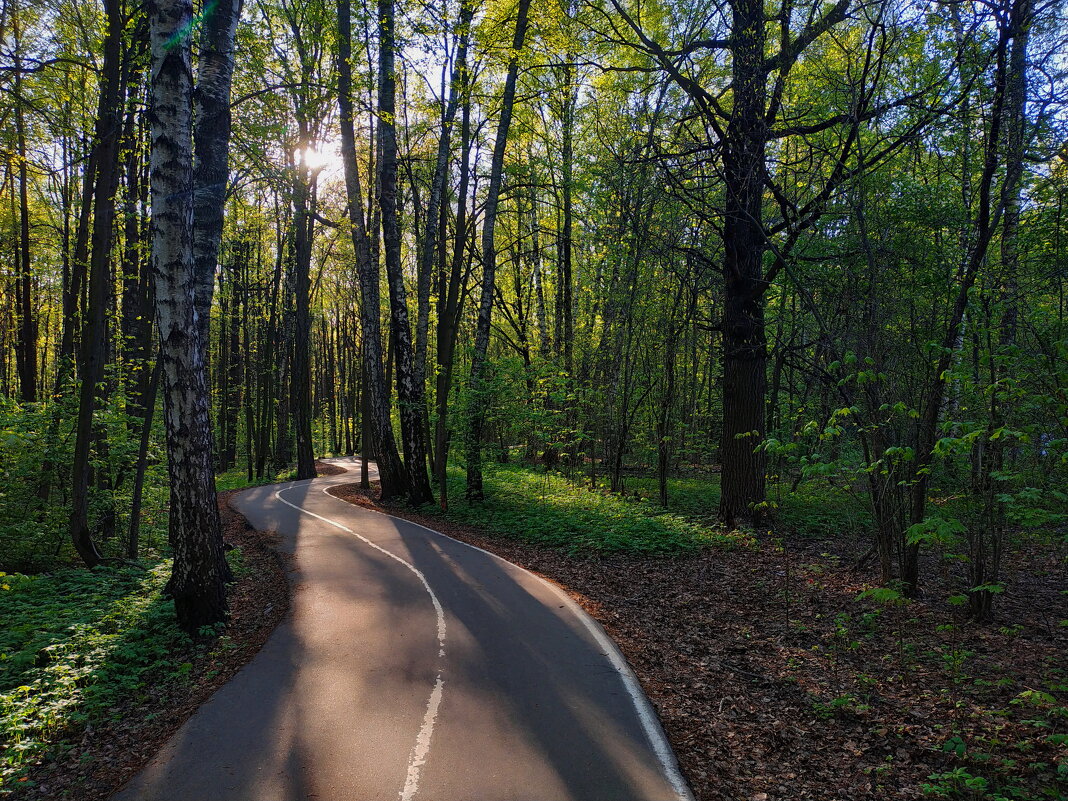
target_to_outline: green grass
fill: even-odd
[[[462,470],[450,471],[450,510],[446,517],[457,522],[475,524],[501,535],[578,550],[666,553],[690,550],[712,542],[734,541],[739,535],[728,535],[717,522],[721,480],[717,473],[668,479],[668,509],[659,506],[657,478],[627,476],[625,482],[626,498],[610,494],[603,480],[597,491],[589,491],[587,482],[571,482],[561,476],[522,466],[488,464],[485,475],[486,503],[472,506],[463,501],[464,483]],[[863,499],[823,483],[808,482],[791,494],[788,486],[770,485],[774,524],[799,535],[820,540],[870,531],[871,515]]]
[[[487,465],[484,476],[486,500],[479,504],[469,504],[464,498],[464,474],[460,469],[449,470],[450,509],[444,516],[454,522],[474,525],[499,536],[581,552],[652,554],[684,554],[712,544],[729,545],[741,543],[745,537],[673,512],[666,512],[650,501],[625,498],[574,484],[561,476],[511,465]],[[442,514],[434,508],[425,507],[430,514]]]
[[[720,499],[720,478],[717,473],[699,477],[668,478],[668,511],[674,513],[695,518],[713,519],[717,518]],[[625,489],[629,493],[638,492],[659,509],[659,488],[658,479],[651,477],[635,477],[627,476],[624,483]],[[607,488],[607,482],[603,482],[603,486]]]
[[[249,481],[246,468],[237,468],[216,475],[216,491],[221,492],[294,480],[296,473],[295,469],[282,471],[275,475],[269,475],[262,478],[255,478]]]

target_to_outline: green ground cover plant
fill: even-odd
[[[170,571],[170,560],[158,558],[100,570],[62,569],[36,575],[0,574],[0,691],[0,797],[32,784],[25,774],[41,758],[58,758],[71,749],[73,736],[89,725],[121,716],[124,705],[142,700],[149,690],[186,683],[193,665],[179,657],[195,644],[176,624],[172,603],[161,595]],[[242,576],[245,570],[239,548],[228,553],[235,575]]]
[[[844,535],[860,535],[866,533],[872,524],[871,516],[864,499],[841,488],[822,482],[804,482],[793,488],[784,483],[775,483],[769,492],[772,524],[802,536],[816,538],[830,538]],[[720,476],[714,473],[668,479],[668,512],[706,520],[713,520],[717,517],[720,499]],[[627,477],[626,488],[628,492],[637,492],[655,505],[658,494],[657,479],[652,477]]]
[[[275,483],[279,483],[293,480],[297,474],[295,470],[284,470],[274,475],[267,475],[261,478],[249,479],[247,471],[242,467],[217,474],[215,482],[217,491],[222,492]]]
[[[487,500],[476,505],[463,500],[464,473],[460,470],[450,470],[450,493],[455,500],[444,517],[454,522],[472,525],[509,538],[568,549],[573,552],[591,551],[608,553],[661,554],[665,555],[691,553],[706,545],[737,545],[746,542],[746,537],[736,532],[728,532],[718,525],[674,512],[666,512],[648,499],[620,496],[576,484],[559,475],[508,464],[486,465],[485,480]],[[428,505],[422,510],[438,516],[441,512]]]
[[[168,661],[172,652],[187,644],[189,639],[177,628],[171,607],[160,595],[169,574],[169,561],[162,560],[104,570],[66,569],[36,576],[4,575],[0,581],[0,618],[6,622],[0,633],[0,766],[0,793],[12,791],[33,761],[64,746],[64,735],[108,714],[121,702],[135,697],[150,681],[181,680],[181,667]]]

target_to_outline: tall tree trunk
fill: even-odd
[[[536,191],[536,187],[532,185],[530,189],[530,200],[529,223],[532,246],[529,257],[531,262],[532,272],[532,280],[534,285],[536,317],[538,336],[538,351],[544,361],[549,361],[552,347],[552,340],[549,332],[546,305],[542,259],[540,229],[540,219]]]
[[[82,178],[81,201],[75,232],[73,247],[66,247],[64,253],[62,299],[62,325],[53,394],[57,399],[66,387],[74,371],[76,334],[82,289],[88,267],[92,201],[99,158],[100,143],[94,141],[89,150]],[[37,492],[38,498],[46,503],[50,496],[56,465],[51,458],[46,458],[41,467],[41,477]],[[62,410],[60,404],[52,404],[52,414],[45,441],[51,445],[57,441],[61,420]]]
[[[360,438],[360,487],[364,489],[370,489],[369,470],[369,463],[375,456],[373,442],[374,436],[372,426],[372,414],[369,394],[367,390],[366,372],[362,372],[363,377],[361,381],[360,404],[361,411],[360,416],[361,433]]]
[[[143,180],[145,150],[142,146],[144,132],[136,121],[137,114],[131,107],[127,113],[125,144],[126,156],[125,196],[123,206],[124,224],[124,238],[121,262],[121,343],[127,372],[126,391],[126,410],[132,421],[145,416],[146,393],[150,379],[147,363],[152,351],[153,322],[151,288],[151,277],[146,256],[146,221],[140,211],[148,202],[147,180]],[[129,95],[134,96],[133,83]]]
[[[429,323],[429,302],[435,258],[439,251],[438,245],[444,239],[443,206],[451,149],[452,133],[461,97],[466,95],[467,58],[474,4],[466,0],[462,4],[456,26],[458,40],[456,57],[449,81],[449,96],[444,108],[428,205],[418,273],[418,289],[419,311],[416,330],[415,381],[425,394]],[[425,398],[420,410],[426,435],[429,443],[429,425]],[[439,308],[439,315],[447,312],[443,303]],[[432,458],[434,473],[437,477],[437,462]],[[435,439],[435,454],[439,444]]]
[[[395,64],[395,21],[393,0],[378,0],[379,41],[378,104],[380,154],[377,185],[379,206],[382,214],[383,245],[391,312],[391,328],[396,356],[396,375],[405,467],[407,475],[407,494],[411,503],[417,505],[434,501],[427,473],[424,415],[425,411],[425,386],[416,366],[401,259],[401,236],[397,203],[398,176],[395,95],[396,87]],[[435,226],[428,223],[427,230],[433,230]]]
[[[765,432],[766,370],[767,359],[763,296],[763,255],[767,247],[762,222],[767,131],[765,122],[766,78],[763,63],[765,52],[765,14],[762,0],[734,0],[732,7],[732,77],[733,101],[724,144],[725,211],[723,236],[724,254],[724,304],[723,323],[724,359],[723,424],[721,437],[722,483],[720,514],[729,526],[742,519],[759,519],[765,495],[765,455],[759,448]]]
[[[676,373],[678,342],[685,329],[689,324],[696,310],[697,292],[693,289],[689,289],[690,296],[684,319],[681,324],[672,318],[669,323],[670,327],[664,350],[665,373],[664,386],[656,421],[658,494],[661,506],[668,508],[668,477],[670,457],[673,446],[673,413],[676,397]],[[680,283],[672,309],[677,311],[683,294],[688,289]]]
[[[467,439],[467,497],[471,500],[480,500],[484,497],[481,459],[481,443],[486,416],[486,386],[487,358],[495,284],[496,264],[495,228],[500,192],[502,187],[504,159],[516,91],[519,55],[526,37],[530,0],[519,0],[516,25],[501,107],[501,114],[495,139],[484,215],[482,237],[482,259],[483,275],[470,379],[470,389],[473,399]]]
[[[573,376],[574,356],[574,306],[572,294],[573,290],[573,165],[574,113],[577,100],[577,89],[572,87],[574,66],[571,62],[564,65],[564,79],[565,96],[561,118],[562,158],[562,223],[559,239],[559,260],[560,270],[557,282],[557,300],[561,322],[560,340],[559,345],[562,352],[565,371],[569,377]],[[572,450],[570,443],[567,449]]]
[[[212,468],[208,389],[194,295],[196,276],[193,256],[194,218],[192,131],[192,72],[189,33],[194,19],[191,0],[151,0],[148,5],[152,59],[151,110],[151,144],[152,267],[161,350],[164,411],[171,490],[169,532],[174,568],[166,590],[174,600],[179,626],[191,633],[224,620],[227,613],[225,583],[229,576],[224,554]]]
[[[1018,235],[1021,214],[1027,95],[1027,51],[1033,12],[1033,0],[1017,0],[1010,16],[1012,43],[1009,51],[1005,92],[1005,173],[1002,193],[1004,208],[1001,230],[1001,264],[1002,282],[1000,300],[1002,311],[997,352],[990,355],[993,390],[990,394],[990,419],[985,445],[989,452],[983,477],[984,513],[976,529],[969,533],[970,579],[973,587],[999,583],[1005,531],[1005,505],[1001,500],[997,475],[1004,471],[1006,436],[994,436],[1006,423],[1006,405],[1011,394],[1003,391],[1002,382],[1011,381],[1008,359],[1016,342],[1018,275],[1020,260]],[[995,594],[987,588],[969,593],[972,614],[980,623],[992,620]]]
[[[270,287],[270,295],[268,317],[264,338],[264,353],[261,361],[260,382],[260,420],[259,425],[260,437],[257,445],[256,466],[256,477],[263,478],[266,474],[270,437],[273,421],[275,387],[280,383],[276,380],[278,371],[276,354],[279,348],[278,317],[279,295],[282,291],[284,251],[279,240]]]
[[[229,367],[226,379],[229,391],[223,398],[223,413],[226,418],[227,436],[221,444],[220,449],[221,455],[231,467],[237,463],[237,441],[239,413],[244,400],[243,395],[244,375],[248,352],[242,348],[242,340],[240,335],[243,305],[246,295],[248,261],[251,257],[252,243],[246,240],[239,243],[238,257],[241,261],[234,265],[235,273],[231,287],[229,326],[229,341],[226,347],[229,353]]]
[[[82,182],[81,201],[75,232],[73,247],[69,254],[69,274],[63,290],[63,324],[59,351],[57,359],[56,395],[61,391],[73,372],[79,312],[83,286],[88,272],[93,196],[100,158],[101,141],[94,140],[87,157]],[[99,100],[104,100],[102,92]],[[98,100],[98,118],[100,113]]]
[[[254,390],[257,376],[257,371],[254,365],[250,339],[250,326],[249,314],[251,299],[251,281],[248,264],[243,265],[242,274],[244,278],[242,283],[243,301],[241,306],[242,350],[247,362],[241,369],[243,381],[243,393],[246,434],[246,466],[248,481],[252,482],[255,476],[255,459],[258,446],[257,413],[257,397]]]
[[[127,544],[127,558],[137,559],[139,550],[140,521],[144,482],[147,464],[147,456],[162,364],[161,360],[157,358],[156,363],[152,370],[146,393],[142,400],[144,408],[132,498]]]
[[[95,200],[87,304],[82,340],[81,381],[75,446],[72,463],[72,506],[70,518],[70,533],[76,552],[90,568],[102,559],[92,539],[89,524],[90,449],[93,438],[93,419],[99,385],[103,377],[106,315],[115,195],[118,184],[118,156],[122,127],[120,69],[123,18],[119,0],[107,0],[105,7],[107,26],[104,43],[104,60],[96,126],[96,138],[99,157],[93,195]]]
[[[926,400],[916,432],[915,458],[910,503],[910,524],[917,525],[925,520],[931,471],[948,376],[968,304],[970,291],[984,262],[1006,200],[1008,185],[1003,185],[1000,199],[995,197],[994,186],[997,175],[1003,164],[1003,128],[1006,122],[1006,97],[1008,85],[1008,43],[1016,33],[1021,6],[1029,7],[1029,0],[1019,4],[1011,0],[1004,0],[1009,9],[999,31],[995,54],[994,95],[985,145],[984,166],[980,181],[974,243],[961,275],[955,300],[943,335],[939,357],[931,374]],[[907,534],[902,532],[900,576],[909,594],[915,596],[919,591],[919,540],[907,541]]]
[[[194,219],[193,252],[195,276],[195,311],[203,362],[207,364],[211,305],[222,234],[228,181],[228,161],[231,126],[230,98],[234,63],[234,46],[243,0],[215,0],[206,6],[199,45],[197,83],[193,94],[194,112]]]
[[[468,81],[465,74],[463,87],[464,99],[461,117],[461,161],[452,257],[447,276],[443,264],[439,290],[437,344],[437,371],[435,391],[436,415],[434,452],[436,456],[435,472],[441,509],[448,510],[447,468],[450,437],[448,423],[449,401],[454,371],[455,353],[467,253],[467,235],[468,231],[467,208],[470,182],[471,140],[471,105]]]
[[[349,215],[361,294],[360,304],[364,385],[374,437],[383,500],[405,494],[406,477],[393,434],[387,390],[382,361],[380,319],[379,272],[377,259],[373,254],[362,204],[363,196],[356,154],[352,92],[351,59],[351,28],[349,0],[338,0],[338,96],[342,145]],[[364,452],[367,443],[361,443]]]
[[[275,412],[275,442],[273,454],[273,465],[278,470],[288,469],[293,460],[294,442],[291,421],[293,398],[291,388],[294,360],[294,342],[296,327],[296,308],[295,297],[297,277],[294,254],[295,244],[290,231],[287,236],[283,252],[286,267],[283,280],[279,290],[281,294],[281,307],[279,311],[278,345],[276,353],[277,373]]]
[[[297,174],[294,183],[294,240],[293,283],[295,307],[290,406],[293,415],[297,462],[297,480],[315,478],[314,451],[312,438],[311,361],[310,345],[311,335],[310,294],[311,290],[310,277],[314,228],[314,175],[305,163],[296,165]]]
[[[22,90],[21,32],[16,3],[12,7],[12,26],[15,68],[14,72],[16,144],[18,153],[19,213],[19,230],[17,251],[16,294],[18,305],[19,334],[16,354],[21,398],[25,402],[35,402],[37,398],[37,378],[38,323],[33,301],[33,284],[31,266],[30,227],[28,193],[28,162]]]

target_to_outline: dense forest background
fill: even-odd
[[[208,0],[0,0],[0,796],[107,798],[193,706],[253,654],[286,610],[286,577],[276,554],[227,507],[224,490],[316,476],[316,457],[353,453],[376,462],[380,480],[339,493],[486,547],[568,586],[619,643],[654,704],[698,798],[1063,799],[1068,787],[1068,590],[1068,20],[1059,0]]]
[[[245,3],[236,35],[228,173],[197,196],[226,210],[217,256],[206,271],[210,320],[203,316],[215,469],[229,481],[313,476],[315,454],[363,453],[379,460],[384,495],[449,505],[449,468],[465,468],[467,500],[481,498],[483,463],[519,459],[619,493],[638,491],[671,510],[670,478],[707,477],[710,514],[763,531],[836,506],[868,537],[884,583],[909,596],[922,592],[925,554],[959,556],[975,616],[990,617],[1006,546],[1019,533],[1061,536],[1068,506],[1068,236],[1063,6],[1031,0],[818,2],[540,2],[356,4],[268,0]],[[0,10],[3,174],[0,184],[0,568],[31,573],[80,556],[88,562],[163,549],[169,503],[157,346],[149,206],[152,71],[146,11],[137,3],[6,0]],[[212,81],[211,4],[187,28],[202,94]]]

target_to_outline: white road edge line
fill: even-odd
[[[553,590],[565,603],[569,609],[583,624],[604,651],[613,667],[620,675],[623,684],[632,701],[645,734],[659,761],[666,777],[677,795],[678,801],[696,801],[680,769],[676,757],[657,716],[632,669],[614,641],[606,634],[601,626],[559,586],[489,551],[412,521],[361,506],[357,508],[407,523],[485,554],[511,567],[527,573]],[[349,503],[330,494],[327,490],[337,484],[330,484],[322,488],[323,493],[342,503]]]
[[[439,664],[434,686],[429,697],[424,718],[408,762],[405,784],[399,794],[400,801],[412,801],[418,791],[421,770],[428,756],[433,732],[443,692],[444,682],[443,675],[445,651],[446,624],[443,608],[425,576],[419,569],[401,557],[385,549],[342,524],[292,503],[282,497],[282,492],[292,489],[294,484],[274,492],[275,498],[299,512],[320,520],[352,535],[371,547],[403,565],[418,577],[430,597],[436,613]]]

